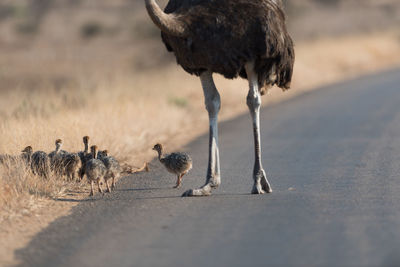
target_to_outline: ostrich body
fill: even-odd
[[[67,175],[68,179],[71,181],[75,181],[78,176],[79,178],[79,175],[81,171],[82,166],[81,159],[78,154],[79,153],[68,153],[64,155],[63,156],[63,162],[64,174]]]
[[[84,150],[79,152],[78,153],[78,154],[81,159],[83,165],[86,158],[86,156],[90,154],[89,151],[89,136],[84,136],[82,140],[83,140],[84,148]]]
[[[64,173],[64,156],[69,153],[61,149],[63,144],[63,143],[61,139],[57,139],[55,142],[56,149],[50,153],[49,154],[49,155],[51,166],[52,171],[59,175],[63,175]]]
[[[47,178],[50,176],[50,161],[48,156],[46,152],[40,151],[33,152],[33,150],[31,146],[27,146],[22,152],[21,158],[27,163],[27,166],[30,166],[31,170],[34,175],[37,175],[42,177]]]
[[[50,160],[46,152],[41,151],[37,151],[32,154],[31,159],[31,166],[32,172],[36,175],[38,175],[45,178],[49,178],[51,169],[50,166]]]
[[[191,170],[192,166],[192,160],[191,158],[188,154],[180,152],[173,153],[169,154],[163,154],[163,148],[161,144],[156,144],[152,149],[158,152],[158,158],[160,162],[164,165],[169,172],[174,174],[177,175],[177,180],[176,185],[173,187],[176,188],[180,187],[182,181],[182,177]]]
[[[118,161],[114,157],[110,156],[108,156],[108,151],[106,150],[102,150],[104,151],[99,151],[98,154],[97,158],[101,160],[105,166],[107,170],[106,174],[105,174],[104,178],[107,188],[107,192],[110,192],[115,189],[115,179],[118,179],[122,171],[121,167]],[[111,191],[108,182],[112,178]]]
[[[61,162],[62,174],[67,175],[67,176],[70,181],[75,181],[78,176],[79,178],[82,171],[83,165],[81,157],[80,152],[76,153],[69,153],[65,151],[61,150],[62,141],[60,139],[60,146],[57,153],[59,154],[61,158]],[[87,155],[88,157],[88,149],[85,144],[86,157]],[[57,144],[56,146],[56,152],[57,150]]]
[[[261,97],[271,86],[276,85],[284,90],[289,89],[293,72],[294,56],[293,42],[286,29],[282,0],[170,0],[163,12],[154,0],[145,0],[147,10],[151,19],[161,31],[162,39],[167,49],[175,54],[178,63],[187,72],[200,77],[205,97],[205,105],[209,115],[210,132],[209,137],[209,160],[205,186],[185,192],[183,196],[203,196],[211,194],[211,189],[220,185],[221,181],[220,174],[217,121],[220,108],[220,96],[214,83],[212,73],[218,73],[229,79],[239,77],[246,78],[249,82],[249,91],[247,97],[247,103],[253,122],[253,127],[255,150],[255,160],[253,172],[254,183],[252,193],[259,194],[272,191],[261,163],[260,124],[259,112],[261,105]]]
[[[63,143],[61,139],[57,139],[55,143],[56,146],[56,150],[50,153],[49,156],[52,170],[59,175],[66,175],[70,181],[75,180],[78,175],[80,171],[82,166],[80,157],[79,157],[78,153],[70,153],[64,150],[61,150]]]
[[[89,151],[89,136],[84,136],[83,139],[84,146],[84,150],[79,152],[78,153],[79,156],[81,161],[81,168],[79,174],[80,179],[82,179],[85,173],[85,170],[86,162],[92,158],[91,152],[90,154]]]
[[[86,162],[85,171],[85,173],[89,182],[90,182],[91,188],[90,196],[94,196],[93,183],[96,182],[98,187],[98,191],[101,193],[103,192],[100,186],[100,180],[103,179],[107,171],[105,166],[102,161],[96,158],[97,156],[97,146],[93,146],[92,145],[91,150],[92,159]]]

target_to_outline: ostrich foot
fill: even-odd
[[[266,177],[264,175],[261,179],[261,181],[262,189],[267,193],[271,193],[273,192],[271,187]]]
[[[190,189],[183,193],[182,196],[183,197],[193,197],[206,196],[210,196],[211,194],[211,189],[212,187],[210,183],[198,189]]]
[[[93,196],[94,194],[92,190],[89,195],[89,196]]]
[[[180,187],[180,184],[178,184],[173,187],[175,189],[176,189]]]
[[[219,175],[215,175],[215,176],[210,178],[209,183],[212,188],[217,188],[221,183],[221,179]]]
[[[252,192],[250,193],[255,194],[265,194],[266,192],[262,189],[261,184],[255,184],[253,187]]]
[[[266,177],[265,171],[262,168],[258,173],[254,175],[254,178],[255,182],[251,193],[254,194],[258,194],[271,193],[272,191],[271,187]]]
[[[111,190],[115,190],[116,187],[114,182],[111,186]]]

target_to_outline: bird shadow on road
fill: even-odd
[[[174,196],[160,196],[144,197],[135,197],[132,199],[139,200],[150,200],[155,199],[153,200],[160,199],[178,199],[182,197],[180,195],[176,195]]]
[[[214,193],[214,194],[209,197],[229,197],[246,196],[256,196],[250,193]]]
[[[159,187],[157,188],[134,188],[118,189],[114,190],[117,191],[124,192],[135,191],[143,191],[160,190],[171,189],[168,187]]]
[[[181,198],[181,195],[179,194],[174,194],[152,195],[145,193],[146,194],[134,195],[126,195],[125,197],[120,195],[116,198],[111,197],[109,198],[104,198],[105,201],[113,201],[130,200],[149,200],[166,199],[164,200],[171,199],[177,199]]]
[[[64,202],[73,202],[78,203],[89,202],[93,202],[98,200],[102,198],[86,198],[82,199],[66,198],[54,198],[55,201]]]
[[[247,197],[256,196],[249,193],[222,193],[220,194],[216,194],[204,197],[184,197],[180,194],[167,196],[151,196],[145,197],[147,196],[133,197],[132,199],[138,200],[142,200],[161,199],[182,199],[191,200],[195,199],[199,200],[203,199],[212,199],[231,198],[247,196]]]

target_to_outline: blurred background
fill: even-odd
[[[168,53],[160,39],[160,33],[148,17],[142,0],[0,0],[0,153],[18,154],[24,146],[32,145],[35,150],[53,151],[55,138],[63,138],[66,151],[77,151],[83,149],[82,136],[89,135],[92,141],[102,149],[107,149],[120,160],[138,166],[155,156],[151,148],[155,142],[164,142],[170,150],[181,146],[208,130],[207,114],[204,108],[202,92],[198,78],[187,74],[176,64],[173,54]],[[400,64],[400,0],[285,0],[289,30],[296,44],[296,59],[293,89],[284,94],[276,89],[263,100],[268,105],[288,98],[321,85],[394,66]],[[57,186],[40,185],[46,181],[21,182],[26,176],[17,179],[15,174],[4,173],[0,171],[0,198],[0,206],[5,203],[10,206],[16,194],[23,198],[27,195],[51,196],[64,191]],[[247,93],[247,82],[242,80],[228,81],[216,75],[216,83],[222,94],[221,119],[227,119],[247,111],[244,99]],[[162,7],[168,2],[159,0]]]
[[[149,20],[142,0],[2,0],[0,4],[0,57],[0,91],[22,88],[37,90],[50,87],[60,90],[67,87],[79,87],[83,77],[89,80],[99,74],[107,79],[115,77],[104,77],[104,73],[111,76],[141,72],[151,69],[157,69],[174,65],[173,56],[167,53],[160,41],[158,29]],[[285,0],[289,30],[296,42],[326,37],[349,36],[399,29],[400,19],[400,2],[395,0]],[[165,7],[167,0],[161,0],[160,5]]]

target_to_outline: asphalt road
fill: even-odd
[[[220,124],[222,186],[209,198],[180,198],[181,193],[203,183],[206,169],[208,136],[204,136],[190,144],[186,150],[193,156],[194,168],[184,179],[182,189],[171,189],[176,180],[155,161],[151,172],[127,177],[120,181],[117,191],[103,197],[97,195],[94,200],[86,200],[73,209],[73,214],[59,219],[35,237],[27,247],[17,251],[17,258],[29,266],[332,266],[400,266],[400,69],[387,72],[327,87],[262,110],[262,142],[265,167],[274,192],[266,195],[250,195],[252,184],[253,148],[251,121],[248,115]]]

